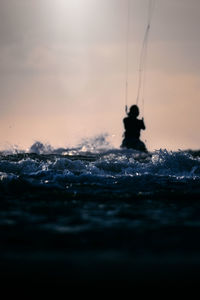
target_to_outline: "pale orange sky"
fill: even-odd
[[[0,148],[6,148],[16,144],[21,148],[28,148],[36,139],[53,145],[65,147],[74,145],[84,138],[103,133],[109,133],[112,137],[112,141],[116,148],[120,146],[123,131],[122,120],[124,116],[125,62],[126,44],[127,0],[0,0],[0,118]],[[157,0],[153,19],[149,43],[146,86],[145,91],[145,109],[144,116],[147,129],[142,135],[142,140],[146,141],[148,149],[152,150],[162,148],[166,148],[170,150],[185,149],[200,149],[200,136],[199,132],[200,124],[199,112],[200,104],[200,37],[199,33],[200,21],[200,0]],[[138,61],[146,23],[148,0],[132,0],[130,34],[129,84],[129,105],[135,103],[138,75]]]

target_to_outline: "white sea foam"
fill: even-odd
[[[148,154],[131,150],[113,149],[103,136],[92,140],[91,145],[87,141],[77,147],[64,149],[64,148],[55,149],[49,145],[45,145],[39,142],[34,143],[30,148],[28,153],[8,153],[2,153],[0,157],[0,179],[1,185],[6,185],[10,182],[21,180],[35,186],[50,187],[54,187],[59,188],[68,192],[72,191],[77,193],[85,191],[87,185],[88,193],[96,192],[103,193],[104,188],[113,192],[152,192],[158,189],[164,188],[166,189],[176,183],[189,183],[187,188],[191,186],[191,182],[197,187],[200,182],[200,160],[199,156],[195,156],[187,151],[170,152],[166,150],[155,151]]]

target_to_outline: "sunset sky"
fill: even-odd
[[[4,149],[16,144],[20,148],[27,148],[37,140],[58,147],[74,146],[84,138],[91,137],[99,134],[108,133],[115,147],[119,147],[122,139],[123,129],[122,119],[125,115],[124,108],[127,17],[127,0],[0,0],[0,148]],[[147,130],[141,135],[150,150],[165,148],[171,150],[200,148],[200,32],[200,0],[156,0],[149,42],[146,81],[144,115]],[[129,92],[128,104],[133,105],[136,100],[139,56],[147,19],[148,0],[131,0],[130,22]]]

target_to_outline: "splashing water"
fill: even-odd
[[[86,198],[89,197],[100,198],[105,197],[117,199],[140,196],[168,193],[183,193],[183,184],[184,186],[184,193],[190,193],[195,194],[199,192],[200,174],[200,158],[187,151],[169,152],[166,150],[161,150],[148,154],[141,153],[133,150],[112,149],[104,134],[91,140],[84,140],[78,147],[67,149],[62,148],[54,149],[49,145],[45,145],[40,142],[35,142],[30,148],[29,153],[18,153],[8,154],[2,153],[0,157],[0,186],[1,190],[4,195],[12,193],[13,186],[17,186],[19,191],[23,194],[29,187],[42,190],[42,192],[51,193],[51,189],[64,193],[66,197]]]
[[[156,285],[161,276],[165,277],[169,272],[169,265],[174,266],[169,277],[176,280],[182,276],[188,276],[194,280],[193,269],[199,261],[200,244],[197,242],[200,230],[199,214],[200,210],[199,198],[200,194],[200,151],[184,151],[170,152],[166,150],[159,150],[148,154],[130,150],[114,149],[110,144],[105,136],[100,136],[91,140],[87,139],[76,147],[55,149],[51,145],[35,142],[28,151],[21,151],[16,147],[0,153],[0,217],[1,265],[2,279],[9,270],[14,270],[12,276],[25,280],[29,282],[34,282],[37,269],[37,278],[41,278],[42,285],[46,278],[74,280],[77,287],[77,280],[91,282],[95,277],[99,286],[99,278],[110,282],[110,278],[127,282],[130,278],[144,285],[144,280],[149,283],[149,276],[143,274],[151,274],[151,278],[155,278]],[[191,265],[192,273],[182,272],[184,264]],[[142,269],[139,278],[137,272]],[[157,277],[155,269],[159,271]]]

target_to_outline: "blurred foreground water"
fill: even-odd
[[[132,285],[175,284],[179,283],[192,284],[199,281],[200,269],[200,151],[185,151],[171,152],[161,150],[146,154],[130,150],[112,149],[90,145],[69,149],[53,149],[40,143],[36,143],[27,151],[2,151],[0,155],[0,254],[0,279],[6,282],[22,281],[37,284],[52,283],[60,285],[90,285],[109,284]]]

